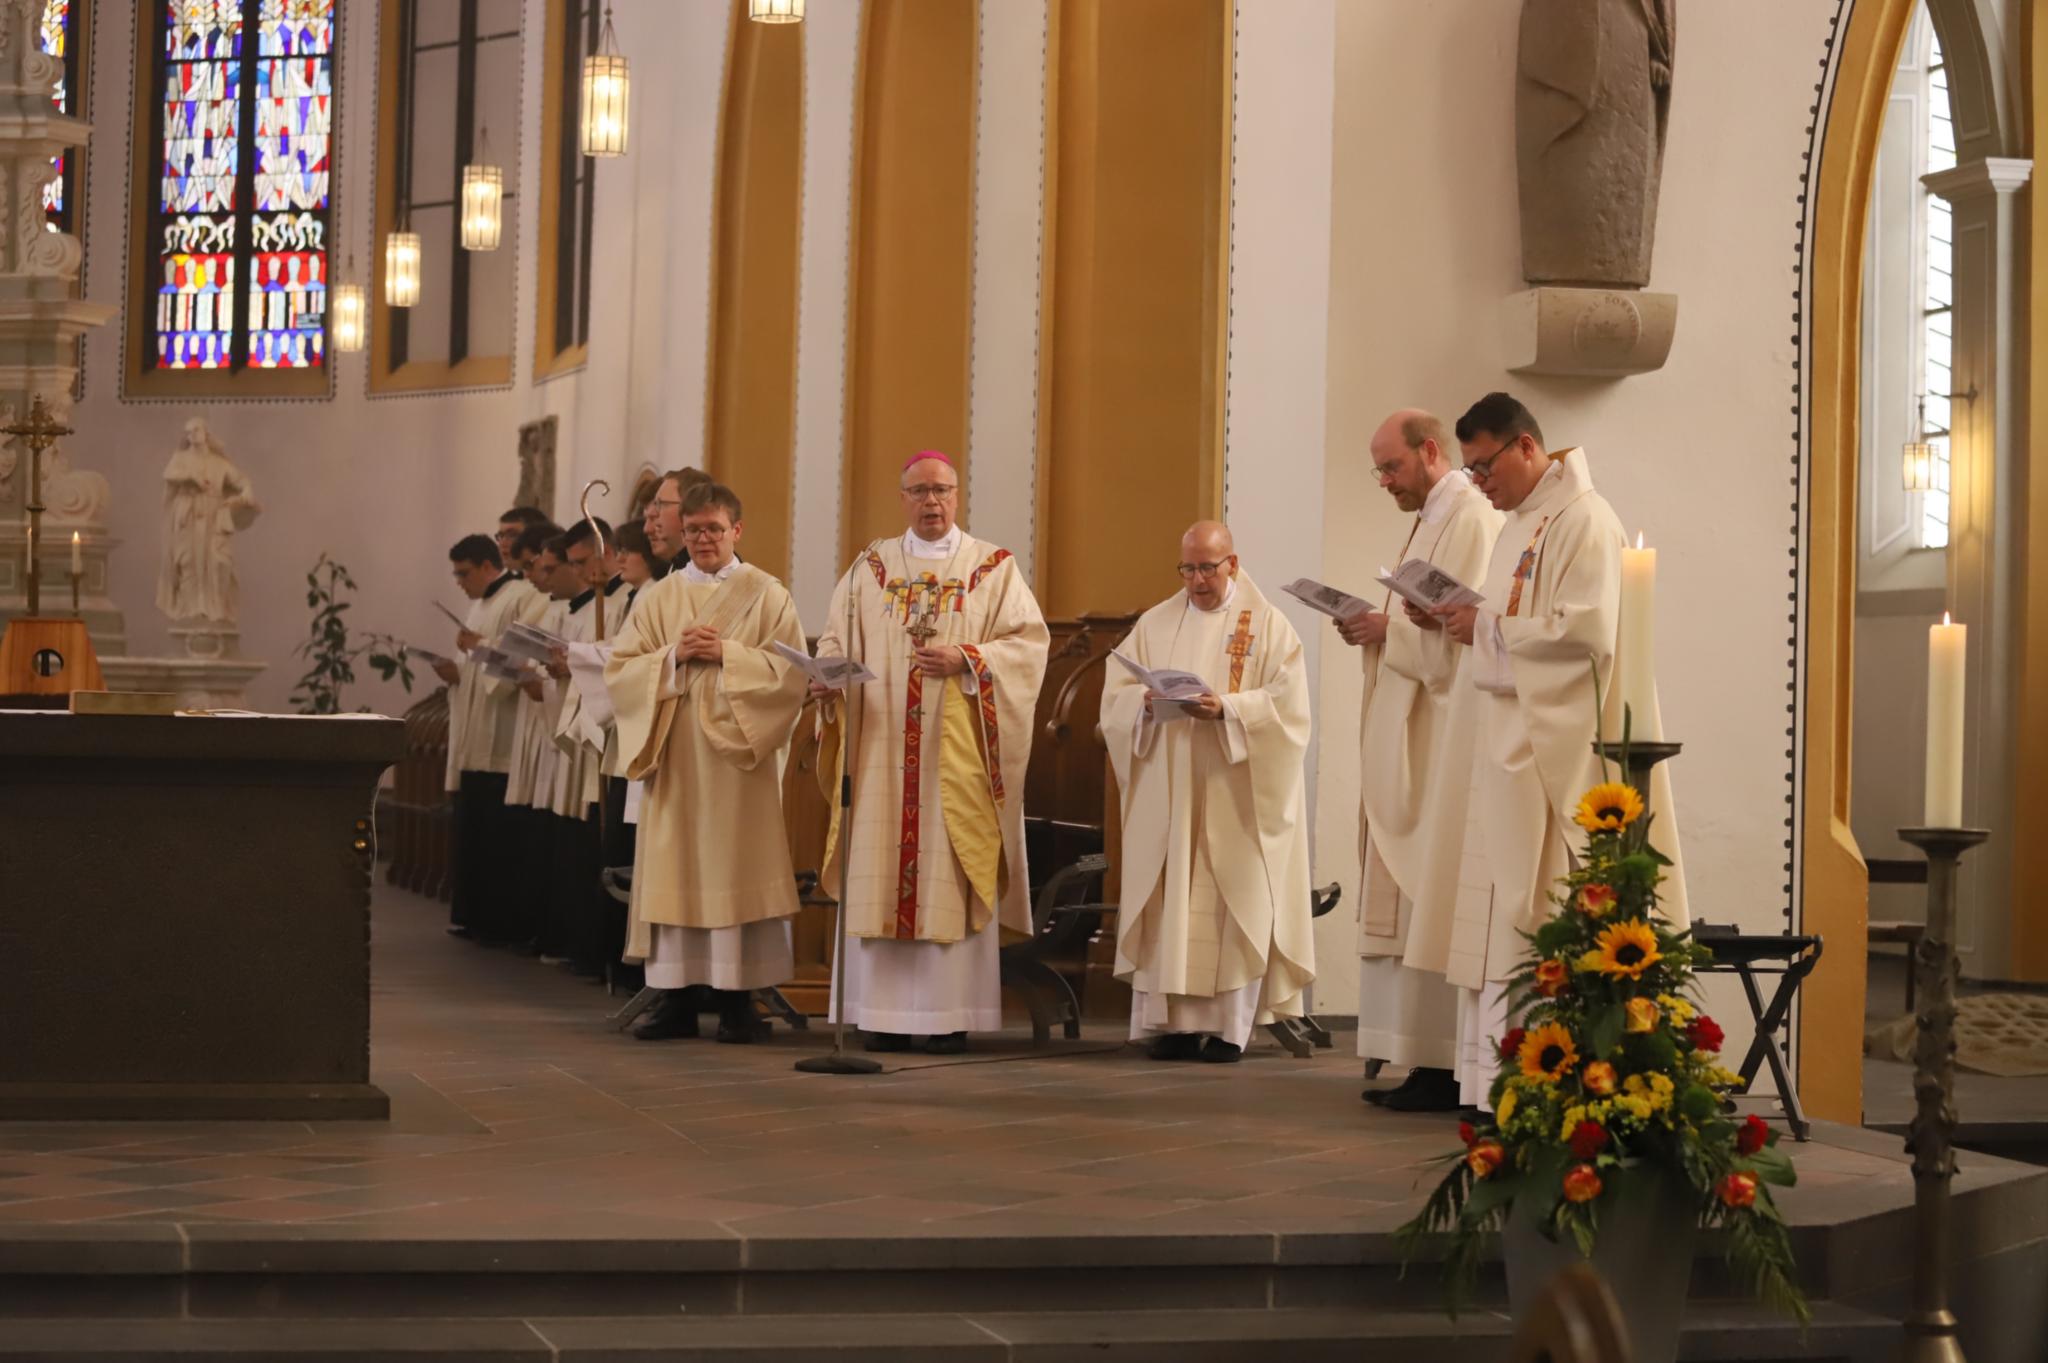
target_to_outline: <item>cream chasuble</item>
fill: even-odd
[[[694,572],[674,572],[641,594],[606,663],[606,679],[627,776],[647,783],[638,829],[626,959],[650,961],[649,984],[662,989],[700,982],[724,989],[754,989],[782,983],[792,971],[786,922],[799,908],[780,800],[782,761],[805,699],[805,675],[771,648],[777,642],[802,651],[805,636],[789,593],[766,572],[736,562],[716,581]],[[677,664],[673,648],[685,630],[702,624],[717,628],[725,649],[721,662]]]
[[[1310,730],[1309,687],[1301,642],[1289,622],[1241,571],[1219,609],[1200,611],[1181,593],[1148,610],[1118,649],[1148,668],[1172,668],[1200,675],[1224,704],[1222,720],[1147,717],[1142,683],[1112,659],[1103,687],[1101,728],[1120,791],[1123,842],[1116,975],[1133,987],[1133,1037],[1150,1032],[1209,1032],[1242,1047],[1254,1022],[1303,1014],[1303,991],[1314,978],[1311,889],[1304,769]]]
[[[846,932],[857,941],[845,971],[849,1020],[866,1030],[920,1035],[1000,1028],[999,938],[990,923],[1021,937],[1031,930],[1021,799],[1031,747],[1033,712],[1047,657],[1049,635],[1037,605],[1011,554],[956,528],[940,541],[919,541],[914,534],[879,542],[862,553],[836,587],[817,654],[856,657],[877,675],[860,693]],[[838,706],[826,712],[818,776],[835,810],[822,870],[826,892],[838,893],[838,783],[844,743]],[[968,671],[946,680],[927,678],[912,666],[912,620],[930,623],[932,647],[961,646]],[[844,639],[849,593],[854,605],[853,638]]]
[[[520,689],[515,705],[514,748],[505,801],[507,805],[548,809],[556,755],[551,736],[561,708],[563,683],[538,673],[543,696],[537,702]],[[550,599],[534,625],[555,634],[561,631],[570,603]]]
[[[481,665],[466,655],[457,659],[458,680],[449,687],[450,726],[445,788],[451,792],[460,788],[461,771],[510,773],[518,689],[515,683],[488,675]],[[471,602],[464,619],[465,627],[493,645],[513,622],[535,623],[549,602],[522,578],[507,573],[495,580],[480,598]]]
[[[1456,991],[1440,976],[1411,969],[1401,962],[1426,852],[1422,808],[1462,649],[1441,630],[1426,630],[1411,622],[1390,593],[1382,608],[1389,616],[1385,644],[1361,649],[1364,684],[1361,708],[1360,935],[1359,1056],[1403,1065],[1452,1069],[1456,1027]],[[1502,517],[1461,471],[1452,470],[1431,489],[1394,564],[1421,558],[1469,585],[1482,582]]]
[[[1496,542],[1482,591],[1486,600],[1454,685],[1449,729],[1438,760],[1445,768],[1426,793],[1427,864],[1404,960],[1413,967],[1437,971],[1463,989],[1478,991],[1511,975],[1522,946],[1518,933],[1532,930],[1553,911],[1549,896],[1580,840],[1571,818],[1581,796],[1602,778],[1595,743],[1595,668],[1606,709],[1600,726],[1611,741],[1621,737],[1621,700],[1613,679],[1619,612],[1621,525],[1608,503],[1595,491],[1583,449],[1562,451],[1525,502],[1508,516]],[[1660,849],[1678,862],[1678,831],[1667,772],[1659,766],[1650,796]],[[1688,922],[1681,865],[1673,864],[1662,892],[1662,912],[1681,928]],[[1636,720],[1648,732],[1658,732],[1656,714]]]

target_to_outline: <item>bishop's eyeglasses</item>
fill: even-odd
[[[927,500],[942,500],[954,494],[957,490],[957,485],[947,484],[919,484],[902,487],[902,492],[913,500],[920,502]]]

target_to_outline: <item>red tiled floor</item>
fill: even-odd
[[[984,1233],[1210,1223],[1385,1230],[1410,1214],[1429,1160],[1456,1139],[1449,1119],[1389,1114],[1360,1104],[1357,1062],[1341,1052],[1298,1062],[1263,1042],[1237,1067],[1156,1064],[1120,1044],[1120,1027],[1039,1053],[1022,1033],[979,1039],[963,1064],[915,1054],[875,1077],[795,1074],[791,1062],[828,1044],[830,1033],[777,1031],[768,1044],[732,1048],[705,1041],[640,1043],[602,1023],[619,1002],[536,962],[447,939],[442,906],[381,888],[375,904],[373,1072],[395,1095],[391,1123],[0,1123],[0,1220],[11,1224],[111,1220],[295,1224],[543,1235],[594,1222],[640,1234],[698,1234],[721,1225],[763,1235],[968,1226]],[[1903,1190],[1910,1179],[1898,1161],[1844,1141],[1794,1151],[1817,1198],[1875,1179]]]

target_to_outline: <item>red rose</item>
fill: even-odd
[[[1577,1203],[1585,1203],[1599,1196],[1603,1186],[1597,1171],[1589,1164],[1580,1164],[1568,1172],[1563,1179],[1563,1194],[1567,1200]]]
[[[1468,1149],[1473,1145],[1476,1139],[1476,1129],[1473,1124],[1467,1121],[1460,1121],[1458,1128],[1459,1135],[1462,1142]]]
[[[1711,1017],[1701,1014],[1692,1021],[1688,1029],[1688,1036],[1695,1050],[1713,1053],[1719,1052],[1725,1040],[1724,1031]]]
[[[1525,1036],[1525,1029],[1518,1027],[1508,1030],[1499,1043],[1499,1053],[1503,1058],[1512,1057],[1518,1053]]]
[[[1717,1186],[1716,1193],[1725,1204],[1732,1208],[1746,1208],[1754,1204],[1759,1184],[1755,1176],[1741,1172],[1732,1172],[1723,1178]]]
[[[1535,975],[1535,990],[1544,997],[1555,997],[1564,991],[1569,981],[1569,971],[1563,960],[1547,959],[1539,963]]]
[[[1596,1122],[1586,1120],[1577,1124],[1570,1137],[1570,1147],[1574,1156],[1581,1160],[1591,1160],[1608,1144],[1609,1135],[1605,1128]]]
[[[1745,1156],[1752,1155],[1769,1144],[1770,1130],[1767,1124],[1757,1116],[1753,1114],[1748,1116],[1736,1135],[1736,1144],[1739,1153]]]

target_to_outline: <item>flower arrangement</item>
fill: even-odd
[[[1419,1214],[1398,1232],[1410,1259],[1424,1234],[1448,1230],[1452,1240],[1445,1264],[1453,1312],[1476,1280],[1485,1233],[1504,1227],[1511,1204],[1534,1201],[1542,1233],[1592,1255],[1603,1213],[1626,1198],[1654,1196],[1653,1178],[1687,1191],[1703,1226],[1724,1232],[1729,1262],[1762,1301],[1805,1322],[1809,1311],[1796,1283],[1788,1235],[1768,1188],[1794,1184],[1794,1170],[1772,1130],[1754,1114],[1739,1124],[1722,1115],[1721,1095],[1741,1082],[1718,1062],[1723,1030],[1694,1003],[1693,971],[1711,952],[1659,919],[1657,890],[1669,861],[1652,845],[1644,796],[1631,785],[1609,781],[1585,793],[1574,815],[1587,843],[1576,869],[1551,894],[1559,911],[1531,934],[1520,967],[1508,982],[1510,1015],[1524,1020],[1499,1040],[1500,1071],[1490,1089],[1491,1120],[1459,1124],[1463,1148],[1442,1158],[1448,1169]]]

